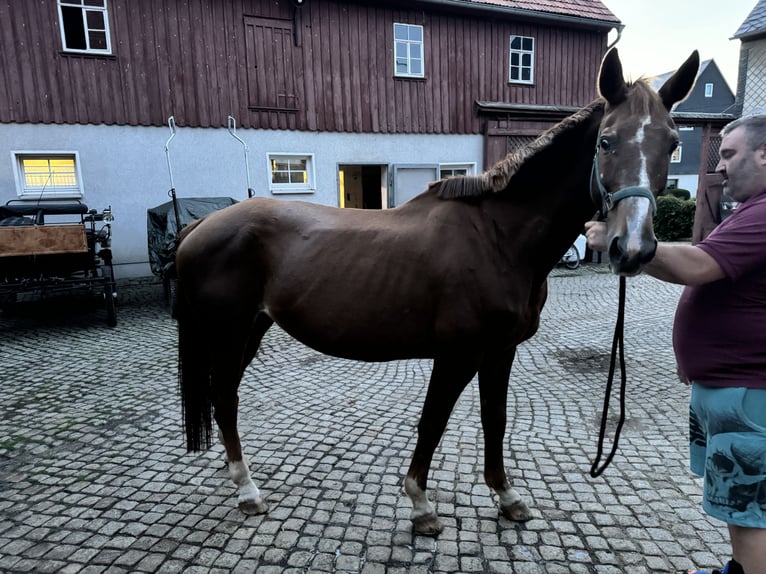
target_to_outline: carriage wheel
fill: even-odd
[[[572,245],[565,254],[563,258],[566,268],[571,269],[576,269],[581,265],[580,255],[578,250],[576,246]]]
[[[17,294],[12,292],[10,293],[6,293],[0,294],[0,310],[6,315],[10,317],[15,309],[17,301]]]
[[[173,318],[176,298],[176,277],[169,274],[163,275],[163,285],[166,305],[171,314]]]
[[[116,314],[116,283],[114,277],[114,272],[110,257],[101,267],[102,276],[104,281],[104,296],[107,315],[107,325],[113,327],[117,325]]]
[[[107,313],[107,325],[111,327],[115,327],[117,323],[116,316],[116,311],[115,294],[112,289],[109,285],[105,285],[105,290],[104,294]]]

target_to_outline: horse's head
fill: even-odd
[[[694,83],[699,65],[699,56],[696,50],[656,93],[644,80],[629,84],[625,82],[622,68],[616,48],[605,55],[599,75],[599,90],[606,103],[596,146],[590,191],[606,218],[609,261],[614,272],[623,275],[635,275],[654,257],[657,242],[653,230],[653,216],[656,209],[656,196],[666,185],[670,155],[680,142],[670,112],[673,105],[687,96]]]

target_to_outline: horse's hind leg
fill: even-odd
[[[434,536],[441,532],[442,525],[433,506],[427,497],[427,479],[434,452],[442,436],[453,408],[462,391],[476,373],[475,361],[457,360],[450,358],[437,358],[434,363],[427,394],[418,426],[418,438],[411,464],[404,482],[404,488],[413,505],[411,516],[414,532],[421,535]]]
[[[249,467],[243,455],[237,425],[238,405],[239,401],[237,389],[245,369],[255,355],[265,332],[273,322],[263,316],[263,320],[257,320],[254,329],[243,348],[243,344],[230,341],[226,348],[220,348],[213,369],[213,395],[214,417],[219,428],[219,437],[226,450],[226,461],[231,478],[238,490],[238,507],[244,514],[261,514],[267,512],[268,506],[251,477]]]
[[[510,372],[516,349],[512,353],[486,357],[479,371],[479,382],[481,405],[481,417],[485,440],[485,464],[484,475],[486,484],[498,494],[500,511],[506,518],[516,521],[525,521],[532,517],[528,507],[522,500],[518,492],[512,488],[507,478],[503,461],[503,447],[506,425],[507,392]]]

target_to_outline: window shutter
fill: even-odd
[[[295,52],[292,21],[281,19],[245,17],[246,34],[248,98],[248,106],[252,109],[270,111],[297,111],[299,102],[297,95],[295,65],[298,56]]]

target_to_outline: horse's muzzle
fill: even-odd
[[[652,260],[656,252],[657,247],[657,243],[656,239],[645,240],[640,242],[637,248],[634,246],[629,246],[628,242],[624,236],[615,236],[609,244],[608,254],[611,268],[614,273],[625,276],[631,276],[639,274],[644,266]]]

